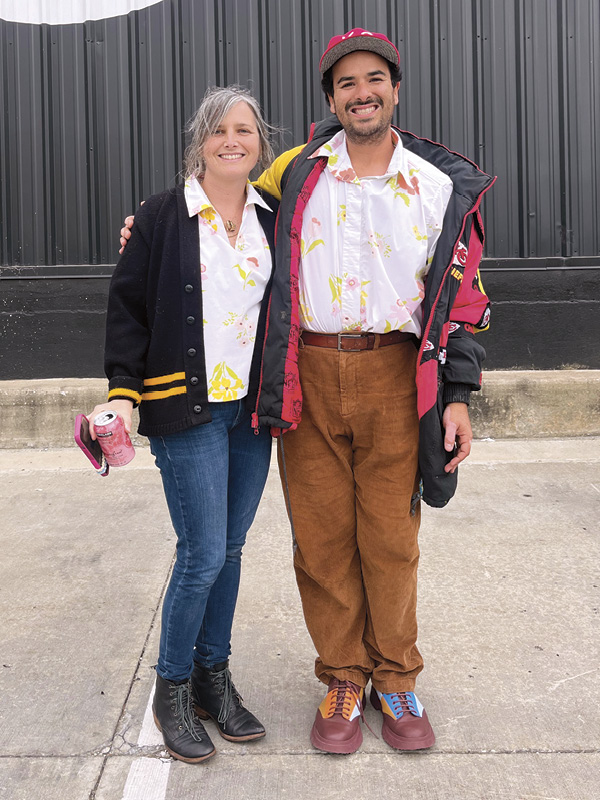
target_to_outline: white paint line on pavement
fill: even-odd
[[[591,485],[593,489],[595,489],[599,494],[600,492],[600,488],[596,486],[596,485],[592,483]]]
[[[165,800],[171,762],[153,758],[140,758],[134,761],[130,769],[122,797],[122,800]]]
[[[121,800],[165,800],[171,761],[147,757],[142,757],[134,761],[131,766]],[[137,746],[155,746],[163,744],[162,736],[155,724],[152,711],[152,705],[155,687],[153,683],[138,739]]]
[[[153,685],[148,702],[138,740],[138,746],[155,746],[163,744],[162,736],[155,724],[152,711],[152,705],[155,687]]]

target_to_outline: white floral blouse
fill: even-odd
[[[385,175],[357,178],[347,152],[345,131],[340,131],[310,157],[328,156],[328,164],[320,177],[303,214],[300,277],[300,320],[303,328],[315,332],[368,331],[383,333],[398,329],[420,335],[422,314],[420,306],[424,293],[424,280],[430,265],[441,230],[445,211],[452,192],[452,181],[442,172],[419,157],[405,150],[399,137],[387,171]]]
[[[260,306],[271,272],[272,264],[269,246],[259,223],[254,206],[259,205],[271,210],[255,189],[248,183],[246,200],[239,234],[234,248],[230,245],[222,220],[210,202],[197,178],[187,178],[184,191],[189,217],[198,216],[200,244],[200,265],[206,366],[209,402],[219,402],[239,399],[247,395],[249,376]]]

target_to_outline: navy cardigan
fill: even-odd
[[[147,436],[174,433],[211,420],[208,399],[203,336],[199,241],[197,217],[189,217],[182,184],[149,198],[136,214],[129,242],[116,266],[110,286],[107,316],[105,355],[105,371],[109,381],[109,399],[126,398],[140,405],[139,433]],[[267,309],[271,283],[270,278],[261,307],[252,360],[247,405],[253,409],[258,388]],[[260,192],[273,211],[256,206],[257,216],[274,257],[274,230],[278,204],[269,194]]]

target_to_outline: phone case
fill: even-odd
[[[105,457],[97,440],[92,440],[89,429],[89,423],[85,414],[78,414],[75,421],[74,432],[75,441],[91,463],[96,471],[102,476],[106,476],[109,471],[109,467],[106,461]]]

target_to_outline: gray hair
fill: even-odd
[[[248,90],[238,85],[231,85],[226,87],[209,87],[198,109],[187,125],[186,132],[191,135],[191,140],[185,152],[183,164],[185,177],[197,176],[203,173],[205,166],[203,155],[203,149],[206,141],[220,124],[233,106],[240,102],[245,102],[253,111],[257,127],[260,144],[259,164],[264,169],[272,162],[274,155],[270,141],[270,137],[277,129],[267,123],[264,119],[258,102]]]

